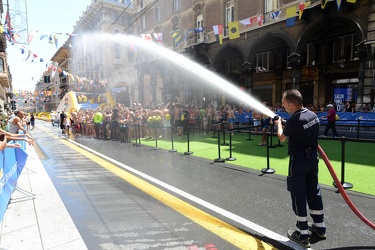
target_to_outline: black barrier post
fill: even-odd
[[[273,140],[274,130],[274,126],[275,125],[271,124],[271,133],[270,140],[270,144],[269,148],[275,148],[277,147],[273,145]]]
[[[135,144],[134,142],[133,146],[138,146],[138,125],[134,125],[134,129],[135,139]]]
[[[240,117],[237,117],[237,132],[241,131],[240,130],[240,121],[239,123]]]
[[[225,141],[226,138],[225,133],[226,135],[225,126],[226,123],[222,123],[221,125],[223,129],[223,143],[220,145],[224,146],[228,146],[228,145]]]
[[[141,143],[141,125],[139,124],[137,125],[138,129],[138,135],[137,133],[139,143],[135,146],[139,147],[142,147],[143,145]]]
[[[174,144],[173,137],[174,131],[173,130],[173,126],[170,127],[171,131],[171,139],[172,149],[168,151],[171,152],[176,152],[178,151],[174,149]]]
[[[230,132],[229,139],[230,154],[231,155],[227,158],[225,159],[228,161],[234,161],[237,159],[234,157],[232,157],[232,135]]]
[[[190,151],[190,128],[191,127],[187,126],[187,148],[188,146],[187,152],[184,152],[184,155],[190,155],[194,153]]]
[[[158,129],[158,125],[154,124],[153,125],[155,129],[155,144],[156,142],[155,148],[152,149],[154,150],[158,150],[161,148],[158,148],[158,135],[157,131]]]
[[[360,132],[360,120],[357,120],[358,125],[357,126],[357,140],[359,140]]]
[[[220,149],[220,130],[218,130],[218,158],[214,159],[214,162],[223,162],[221,163],[225,162],[225,159],[223,158],[221,158]]]
[[[272,174],[276,172],[274,169],[270,168],[269,167],[269,136],[267,132],[266,134],[266,147],[267,163],[267,168],[264,168],[260,171],[263,173]]]
[[[344,189],[348,189],[353,188],[353,185],[344,181],[345,177],[345,148],[346,138],[344,137],[341,138],[342,149],[342,153],[341,170],[341,184]],[[333,185],[336,187],[337,187],[335,183],[333,181]]]
[[[249,141],[253,141],[253,139],[251,139],[251,130],[250,121],[250,117],[249,120],[248,127],[249,125],[248,129],[249,127],[248,132],[248,138],[245,140]]]

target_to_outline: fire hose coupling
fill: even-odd
[[[281,119],[281,124],[284,125],[285,125],[286,121],[286,120],[283,119],[277,115],[272,119],[277,120]]]

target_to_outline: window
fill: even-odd
[[[306,60],[306,64],[309,65],[316,65],[317,61],[315,60],[317,59],[316,56],[316,44],[309,43],[308,45],[307,43],[307,49]]]
[[[343,37],[335,39],[333,43],[333,63],[338,61],[338,59],[353,60],[355,56],[354,51],[355,53],[355,43],[356,45],[358,39],[357,35],[351,35],[349,36]]]
[[[133,7],[133,0],[122,0],[125,5],[131,7]]]
[[[273,59],[271,55],[271,52],[264,52],[262,53],[258,53],[257,55],[256,68],[256,72],[263,72],[268,71],[273,68]]]
[[[225,3],[225,30],[224,34],[225,36],[228,35],[228,29],[227,31],[228,23],[235,21],[234,20],[234,6],[233,1],[229,1]]]
[[[139,3],[140,9],[143,9],[144,5],[144,0],[140,0]]]
[[[4,68],[4,62],[3,58],[0,58],[0,71],[5,71]]]
[[[180,11],[180,0],[173,0],[174,5],[173,6],[173,11],[176,12]]]
[[[197,15],[196,22],[196,27],[198,30],[202,30],[203,26],[203,15],[199,15],[198,17]],[[197,35],[197,41],[202,41],[204,39],[204,35],[203,32],[198,32]]]
[[[146,21],[145,16],[142,16],[141,21],[141,29],[142,31],[145,30],[146,26],[145,28],[146,24]]]
[[[270,12],[278,9],[278,4],[277,2],[279,1],[275,0],[265,0],[264,4],[265,6],[264,11],[265,9],[265,13],[269,13]]]
[[[230,59],[225,62],[225,68],[224,70],[226,75],[231,74],[236,74],[240,75],[241,73],[241,60],[238,58],[234,58],[236,59]]]
[[[156,7],[155,10],[155,20],[156,22],[160,22],[161,18],[160,7]]]

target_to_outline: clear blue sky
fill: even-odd
[[[36,30],[38,31],[29,45],[23,45],[30,51],[38,56],[33,64],[32,61],[32,54],[26,62],[27,54],[27,49],[23,55],[19,45],[12,45],[8,43],[7,48],[8,62],[12,76],[13,89],[27,90],[32,91],[35,89],[35,84],[42,75],[46,68],[46,63],[48,63],[57,50],[55,44],[48,43],[48,37],[40,40],[42,33],[64,33],[59,38],[58,47],[62,46],[67,39],[66,33],[73,33],[73,27],[82,14],[91,3],[91,0],[25,0],[27,5],[28,29],[30,33]],[[16,9],[14,0],[9,0],[10,9]],[[2,21],[4,23],[6,7],[4,4],[4,11]],[[44,59],[44,62],[40,62],[40,57]],[[24,1],[17,1],[22,4]],[[2,2],[6,5],[6,0]]]

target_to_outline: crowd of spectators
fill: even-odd
[[[54,123],[62,124],[62,133],[67,135],[71,132],[65,130],[68,125],[76,136],[85,136],[100,139],[105,139],[120,140],[126,142],[139,138],[154,139],[155,137],[170,136],[172,132],[180,139],[186,133],[189,126],[189,133],[194,134],[198,133],[207,134],[211,133],[214,137],[218,130],[225,130],[230,132],[234,135],[234,129],[233,125],[236,121],[236,117],[243,113],[251,113],[254,130],[254,135],[269,133],[269,126],[273,121],[266,116],[258,113],[246,106],[227,105],[215,108],[211,103],[206,107],[190,105],[183,105],[175,103],[169,103],[166,105],[159,105],[155,107],[144,107],[139,104],[134,104],[133,108],[127,107],[119,102],[115,107],[107,106],[95,109],[82,109],[71,114],[67,114],[62,122],[60,121],[60,113],[54,116]],[[315,112],[327,111],[327,107],[319,105],[307,105],[307,108]],[[276,113],[286,111],[280,104],[268,105],[269,109]],[[355,106],[348,102],[345,111],[350,112],[355,112]],[[264,139],[262,139],[259,146],[265,145]],[[99,117],[95,121],[95,115]],[[262,103],[267,106],[266,102]]]

